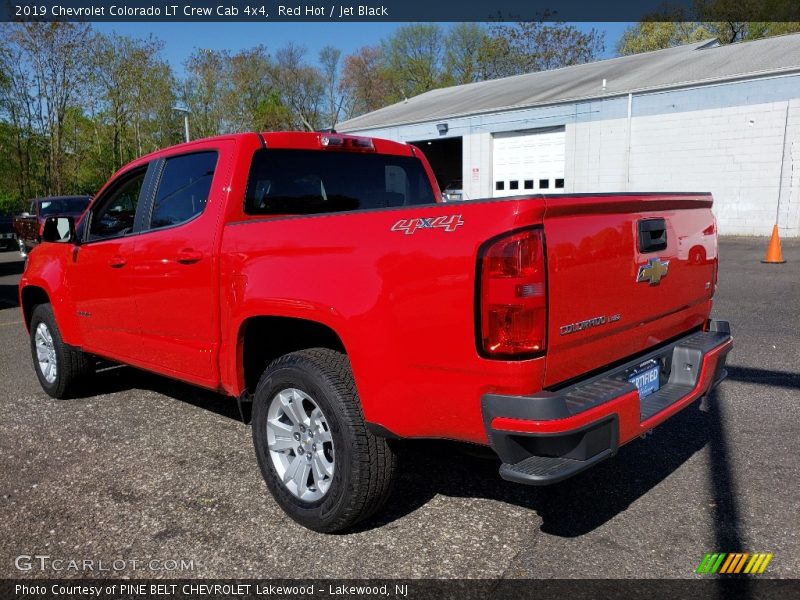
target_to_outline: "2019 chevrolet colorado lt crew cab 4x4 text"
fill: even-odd
[[[253,402],[252,425],[256,455],[269,490],[288,515],[311,529],[336,532],[377,511],[388,494],[397,462],[392,438],[444,438],[491,446],[502,460],[501,477],[530,485],[556,482],[593,465],[710,391],[724,376],[724,359],[732,344],[727,322],[709,320],[717,274],[717,237],[708,194],[561,194],[444,204],[427,160],[417,148],[403,143],[344,135],[288,132],[223,136],[180,145],[144,157],[121,169],[96,195],[84,216],[48,218],[41,243],[31,254],[20,284],[21,309],[30,334],[34,369],[47,394],[65,397],[94,369],[95,356],[121,362]]]

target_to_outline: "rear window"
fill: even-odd
[[[250,215],[269,214],[312,214],[429,204],[435,202],[433,191],[421,162],[417,158],[387,155],[330,151],[263,149],[256,152],[251,166],[245,202],[245,213]]]
[[[151,219],[150,228],[156,228],[171,226],[185,222],[202,213],[207,204],[217,160],[217,151],[210,151],[172,157],[167,159],[159,183]]]

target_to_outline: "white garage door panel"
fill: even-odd
[[[494,197],[512,196],[530,192],[543,193],[558,193],[564,190],[565,153],[565,132],[562,128],[557,130],[496,136],[493,140],[493,176],[492,185]]]

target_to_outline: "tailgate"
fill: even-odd
[[[547,246],[549,315],[548,324],[548,347],[545,386],[551,386],[572,379],[636,354],[702,325],[709,315],[716,277],[717,243],[714,219],[711,212],[712,198],[705,194],[661,194],[617,195],[547,198],[544,225]]]

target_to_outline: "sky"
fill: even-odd
[[[184,23],[117,23],[94,23],[94,29],[104,33],[115,32],[122,35],[144,38],[151,34],[165,42],[164,56],[178,74],[183,74],[183,64],[196,48],[236,51],[263,43],[272,53],[290,41],[306,47],[309,62],[315,62],[320,49],[327,45],[339,48],[346,56],[364,45],[375,45],[392,34],[402,23],[373,22],[369,23]],[[616,43],[629,23],[573,23],[580,30],[596,29],[606,32],[604,58],[614,57]]]

